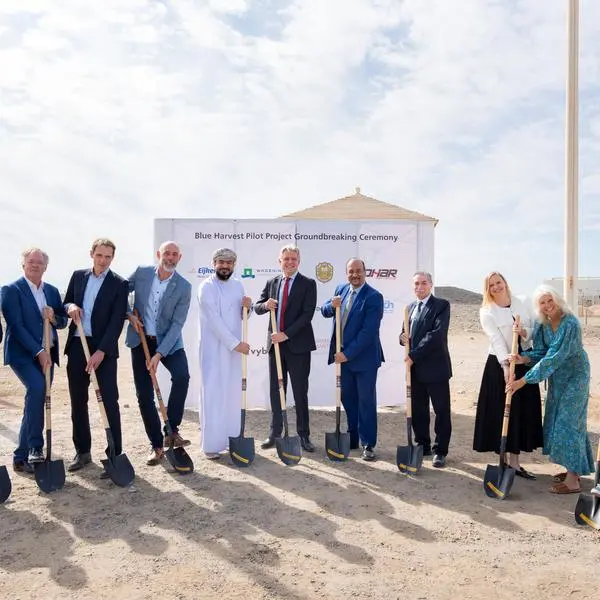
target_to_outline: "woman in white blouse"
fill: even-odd
[[[519,314],[521,321],[519,347],[520,351],[530,348],[533,329],[533,319],[530,311],[523,302],[511,294],[510,289],[504,277],[499,273],[494,271],[485,277],[483,300],[480,312],[480,320],[483,329],[490,341],[489,354],[484,370],[479,394],[475,424],[473,448],[478,452],[499,451],[505,400],[505,389],[509,376],[509,365],[508,356],[511,351],[514,317]],[[512,400],[507,445],[507,450],[510,454],[509,464],[515,469],[517,475],[527,479],[535,479],[534,475],[523,468],[520,464],[520,451],[529,452],[543,446],[543,439],[540,390],[538,384],[528,384],[512,396]],[[527,369],[524,365],[515,365],[515,378],[521,378]]]

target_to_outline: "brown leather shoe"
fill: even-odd
[[[190,445],[192,441],[184,439],[179,433],[174,433],[172,437],[173,445],[175,447],[182,447]],[[164,440],[164,447],[170,447],[171,443],[171,436],[165,435]]]
[[[163,448],[154,448],[151,453],[148,457],[146,463],[149,466],[154,466],[158,465],[165,455]]]

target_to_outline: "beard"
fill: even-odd
[[[176,268],[176,265],[170,264],[163,262],[161,262],[161,265],[160,265],[163,270],[169,273],[171,273],[175,272]]]
[[[226,281],[232,276],[233,272],[232,270],[224,269],[220,269],[215,272],[218,278],[223,281]]]

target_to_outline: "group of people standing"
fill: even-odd
[[[542,285],[536,289],[533,299],[534,315],[525,303],[512,294],[506,279],[496,270],[485,277],[480,317],[482,328],[490,340],[489,355],[484,369],[478,400],[473,447],[478,452],[499,451],[506,392],[512,393],[507,446],[510,466],[514,468],[516,475],[528,480],[536,480],[535,475],[524,468],[520,461],[521,452],[531,452],[540,447],[553,463],[563,466],[565,470],[554,475],[550,492],[557,494],[580,493],[580,476],[590,474],[594,469],[593,455],[587,431],[587,412],[589,396],[590,364],[583,346],[580,322],[552,286]],[[547,379],[547,390],[543,422],[539,383]],[[514,333],[518,334],[518,354],[512,354],[511,348]],[[516,362],[514,378],[509,377],[509,368],[511,361]],[[600,496],[600,489],[597,485],[591,492]]]
[[[7,325],[3,357],[25,388],[24,412],[12,467],[17,471],[33,472],[32,463],[43,461],[45,371],[59,364],[58,330],[70,324],[65,350],[75,456],[67,470],[77,471],[91,462],[91,435],[88,407],[90,372],[95,371],[118,455],[123,451],[117,379],[118,342],[125,320],[129,321],[125,344],[129,347],[139,409],[151,448],[147,465],[160,464],[166,446],[184,447],[191,443],[179,433],[191,376],[182,337],[192,295],[191,284],[175,270],[182,256],[179,246],[173,241],[162,243],[156,253],[157,265],[138,267],[127,281],[109,269],[117,248],[110,239],[96,239],[90,249],[91,267],[73,272],[63,300],[57,288],[42,280],[50,259],[39,247],[22,252],[23,277],[2,288],[2,308]],[[478,452],[499,451],[506,391],[513,394],[508,442],[509,462],[521,478],[536,479],[520,462],[520,454],[542,447],[551,460],[567,469],[556,475],[552,493],[580,492],[580,477],[594,470],[586,423],[590,373],[579,322],[556,292],[546,285],[539,288],[534,296],[535,315],[513,294],[501,273],[494,272],[485,277],[481,324],[491,343],[479,394],[473,447]],[[218,459],[239,431],[241,356],[250,352],[250,345],[242,337],[243,308],[257,317],[268,314],[267,343],[269,358],[271,424],[262,449],[273,448],[283,426],[274,343],[279,345],[284,388],[290,379],[294,396],[297,432],[303,449],[313,453],[308,406],[311,354],[316,348],[312,324],[317,304],[317,282],[299,272],[300,249],[287,244],[279,251],[280,274],[268,281],[254,304],[234,275],[237,257],[231,248],[217,248],[212,257],[214,272],[197,289],[200,324],[201,417],[202,449],[207,459]],[[322,317],[335,320],[339,308],[342,349],[338,353],[333,333],[327,362],[341,364],[341,397],[346,414],[351,449],[360,449],[362,460],[376,460],[377,428],[376,380],[384,355],[379,334],[384,304],[382,293],[366,283],[365,263],[354,257],[346,265],[347,282],[337,286],[333,296],[320,307]],[[436,468],[445,467],[452,430],[449,380],[453,374],[448,346],[450,303],[433,295],[431,274],[417,271],[412,279],[416,300],[409,305],[409,330],[400,332],[400,345],[410,344],[404,361],[411,374],[411,402],[415,439]],[[172,376],[166,423],[161,423],[155,404],[151,374],[161,362]],[[539,383],[547,378],[548,388],[543,425]],[[43,347],[43,319],[51,322],[51,348]],[[513,330],[519,335],[519,353],[510,354]],[[91,355],[86,359],[79,331],[83,330]],[[430,435],[430,403],[435,413],[433,444]],[[516,362],[514,378],[509,376],[510,361]],[[146,356],[141,337],[145,337],[151,358]]]

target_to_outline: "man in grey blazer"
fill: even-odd
[[[148,437],[153,449],[147,460],[148,465],[157,465],[164,456],[163,447],[169,445],[171,440],[165,438],[161,429],[161,423],[154,399],[154,391],[149,370],[155,372],[160,361],[170,373],[172,383],[167,412],[169,423],[173,431],[174,446],[179,447],[189,445],[191,441],[183,439],[178,430],[182,420],[190,379],[187,359],[183,344],[182,331],[189,309],[191,294],[191,284],[175,271],[181,256],[180,248],[173,240],[162,243],[157,252],[158,266],[139,266],[129,279],[129,291],[134,293],[134,308],[142,321],[151,359],[147,364],[143,349],[136,327],[139,318],[130,312],[128,318],[130,322],[126,337],[126,344],[131,350],[134,380],[140,411]]]

